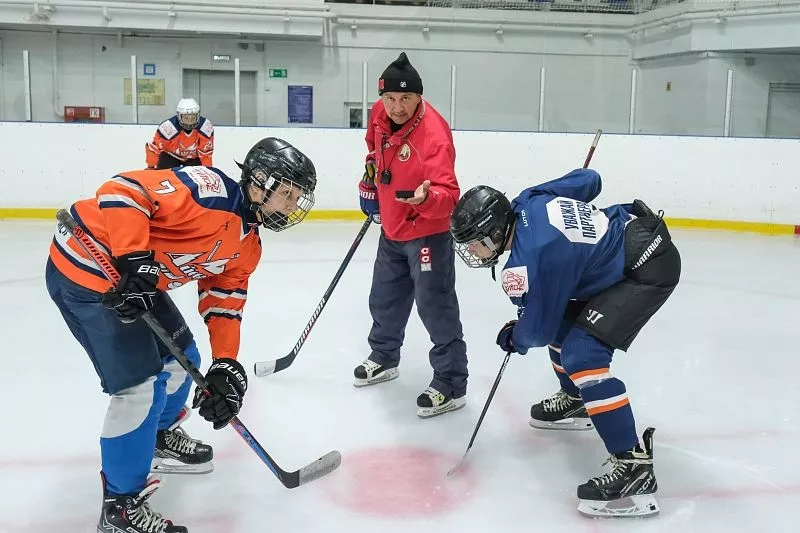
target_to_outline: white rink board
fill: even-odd
[[[605,134],[591,164],[604,177],[604,190],[597,202],[599,206],[640,198],[671,217],[796,224],[800,219],[800,180],[795,169],[800,140],[735,138],[639,136]],[[156,126],[0,122],[0,136],[4,155],[0,175],[0,208],[63,207],[78,198],[91,196],[101,182],[120,171],[145,167],[144,144],[151,139]],[[457,169],[462,191],[483,182],[514,196],[525,187],[560,176],[582,164],[594,134],[569,134],[456,131]],[[254,143],[265,136],[283,137],[309,155],[316,165],[319,178],[316,209],[335,210],[358,210],[356,183],[362,174],[365,153],[364,130],[309,128],[219,127],[216,131],[215,165],[235,178],[239,176],[233,159],[240,160]]]

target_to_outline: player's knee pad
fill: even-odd
[[[145,424],[148,420],[152,420],[156,413],[162,410],[166,395],[164,383],[158,381],[157,377],[153,376],[141,383],[118,392],[112,395],[106,415],[101,437],[106,439],[118,437],[132,433]]]
[[[611,379],[609,371],[613,350],[610,346],[598,340],[580,327],[573,327],[561,347],[561,365],[575,385],[581,388],[595,384],[607,379]]]

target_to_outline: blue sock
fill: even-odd
[[[580,392],[577,386],[572,381],[561,364],[561,349],[551,344],[548,348],[551,361],[554,371],[560,383],[562,389],[570,396],[576,398],[580,397]]]
[[[185,406],[192,387],[192,380],[175,359],[171,357],[164,363],[164,372],[169,374],[166,384],[166,391],[167,397],[165,406],[159,420],[158,427],[159,430],[168,428],[176,421],[181,411]],[[193,339],[185,349],[184,352],[192,363],[198,368],[200,364],[200,355],[196,344]]]
[[[636,446],[638,441],[633,414],[629,402],[624,383],[616,378],[611,378],[581,389],[581,394],[588,413],[598,433],[602,438],[609,453],[616,454],[630,450]]]
[[[602,438],[609,453],[616,454],[632,449],[638,442],[633,414],[629,402],[624,383],[610,374],[610,366],[614,350],[611,346],[602,342],[580,326],[576,326],[569,331],[562,346],[561,361],[572,382],[578,387],[589,415],[598,433]]]
[[[155,376],[147,379],[144,383],[131,387],[113,395],[108,409],[100,441],[103,472],[105,476],[107,489],[110,494],[125,495],[136,494],[144,488],[150,469],[154,453],[158,421],[165,405],[167,373],[162,372]]]

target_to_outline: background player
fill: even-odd
[[[146,160],[148,169],[166,169],[182,165],[191,166],[212,166],[214,143],[214,126],[208,119],[200,115],[200,107],[194,99],[180,99],[177,106],[175,115],[161,123],[158,127],[151,142],[146,144]]]
[[[196,389],[194,407],[219,430],[240,410],[247,385],[246,372],[238,360],[240,325],[250,276],[262,255],[258,225],[277,232],[301,222],[313,205],[316,180],[314,165],[303,153],[283,140],[267,137],[253,146],[240,166],[242,173],[238,183],[214,167],[186,167],[156,171],[142,170],[118,174],[99,187],[95,198],[74,202],[69,211],[99,249],[111,257],[122,278],[113,289],[100,270],[61,226],[51,245],[45,276],[48,290],[68,326],[91,358],[103,389],[111,398],[101,438],[102,474],[104,501],[97,529],[101,533],[187,532],[151,510],[147,501],[160,482],[157,477],[148,478],[154,456],[175,458],[189,468],[204,471],[213,454],[211,447],[190,438],[178,428],[188,412],[184,407],[192,381],[144,322],[136,319],[150,310],[197,367],[201,357],[185,320],[164,291],[198,281],[199,311],[208,327],[213,360],[205,377],[211,396],[205,397]]]
[[[509,321],[498,333],[497,343],[504,351],[525,354],[530,348],[549,345],[551,359],[562,390],[531,408],[531,423],[534,427],[588,429],[595,426],[611,456],[612,472],[593,478],[578,487],[579,511],[589,515],[645,515],[658,513],[652,446],[653,427],[645,430],[641,449],[624,383],[609,372],[614,348],[626,351],[640,330],[667,299],[679,281],[680,257],[660,213],[657,217],[642,201],[599,209],[589,203],[601,192],[601,178],[594,170],[578,169],[561,178],[524,190],[511,204],[501,192],[483,185],[471,189],[459,200],[450,222],[457,252],[470,267],[493,267],[506,249],[511,252],[501,276],[503,289],[518,308],[518,320]],[[616,501],[631,496],[631,500]]]

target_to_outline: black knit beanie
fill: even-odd
[[[416,70],[411,64],[403,51],[396,60],[389,64],[378,80],[378,91],[380,96],[385,92],[397,92],[423,94],[423,86],[421,78]]]

